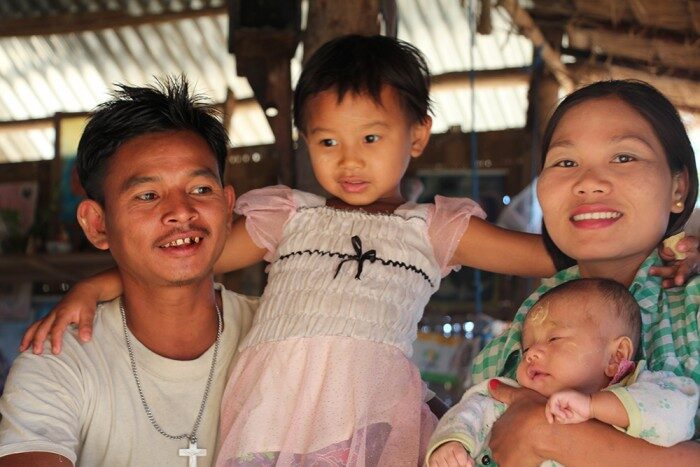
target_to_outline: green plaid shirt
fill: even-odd
[[[700,276],[693,278],[683,287],[668,289],[661,288],[661,278],[649,275],[649,267],[663,263],[655,250],[644,262],[640,268],[629,289],[641,308],[642,328],[641,341],[636,360],[646,359],[648,368],[652,371],[664,370],[692,378],[696,383],[700,385],[700,335],[698,327],[700,296]],[[577,265],[542,281],[542,285],[525,300],[517,312],[510,327],[502,334],[491,341],[474,359],[472,371],[474,384],[496,376],[502,376],[515,379],[517,366],[522,358],[520,341],[523,321],[527,313],[544,292],[564,282],[581,277]],[[700,431],[700,409],[696,414],[696,440]]]

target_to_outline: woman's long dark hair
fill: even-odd
[[[678,112],[671,102],[655,88],[647,83],[635,80],[612,80],[596,82],[581,88],[568,95],[558,106],[549,120],[543,136],[541,161],[543,166],[555,130],[566,113],[576,106],[589,100],[610,97],[617,97],[638,112],[652,127],[664,150],[669,167],[673,175],[678,174],[687,168],[689,185],[684,210],[680,213],[671,213],[664,237],[680,232],[693,211],[698,193],[698,179],[694,152],[685,128]],[[545,245],[554,261],[557,271],[575,265],[576,261],[565,254],[556,246],[547,231],[543,220],[542,233]]]

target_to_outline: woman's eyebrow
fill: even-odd
[[[641,143],[647,147],[652,150],[656,150],[651,143],[644,138],[633,134],[626,134],[624,135],[616,136],[611,139],[611,141],[617,143],[622,142],[628,140],[632,140]]]

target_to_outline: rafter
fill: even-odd
[[[680,42],[665,38],[608,29],[601,27],[587,27],[574,23],[569,23],[566,28],[570,47],[577,49],[590,50],[593,54],[639,60],[651,65],[661,65],[677,69],[700,71],[700,48],[698,43]]]
[[[575,83],[561,59],[561,55],[548,43],[541,31],[527,11],[520,7],[517,0],[499,0],[498,4],[504,8],[510,15],[513,23],[519,30],[521,34],[530,39],[534,47],[541,47],[541,54],[544,61],[562,88],[568,93],[574,89]]]
[[[153,24],[209,16],[214,16],[227,13],[227,6],[220,6],[197,9],[187,9],[175,12],[167,12],[155,14],[146,14],[138,16],[131,15],[123,11],[105,11],[76,14],[65,14],[17,19],[6,19],[0,20],[0,37],[23,37],[35,35],[66,34],[117,28],[129,26],[133,27],[145,24]]]

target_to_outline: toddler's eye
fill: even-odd
[[[562,160],[557,162],[552,166],[557,167],[561,167],[568,168],[577,166],[577,165],[574,161],[570,160]]]
[[[381,136],[372,134],[373,135],[367,135],[364,137],[364,141],[367,143],[372,143],[376,142],[380,140],[380,137]]]
[[[628,154],[619,154],[614,157],[613,161],[620,163],[625,163],[630,162],[635,160],[635,157]]]
[[[336,140],[328,138],[329,139],[324,139],[320,141],[321,145],[322,145],[325,147],[332,147],[337,145],[338,144]]]
[[[550,337],[548,340],[548,342],[552,342],[557,340],[560,338],[558,337]]]
[[[136,196],[137,199],[144,201],[151,201],[156,199],[156,194],[153,192],[146,192],[148,193],[143,193]]]

